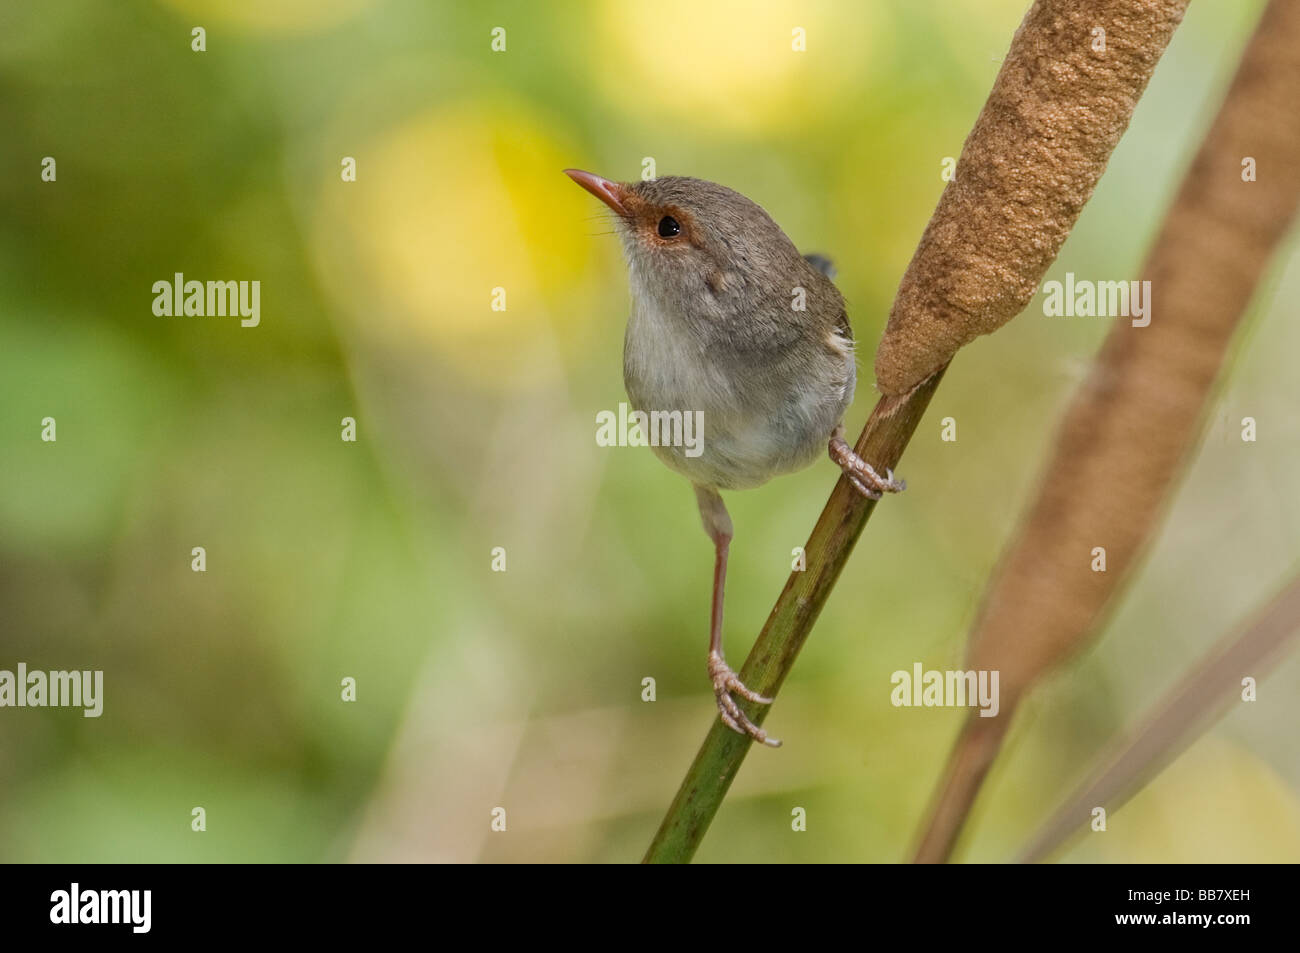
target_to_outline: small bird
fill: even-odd
[[[624,341],[624,383],[633,408],[643,412],[702,413],[703,443],[690,454],[684,446],[654,446],[662,462],[692,480],[703,524],[716,549],[707,668],[723,723],[769,747],[781,745],[741,711],[732,694],[765,705],[771,701],[746,687],[724,659],[722,640],[724,585],[733,525],[719,492],[757,487],[775,476],[807,467],[825,448],[855,488],[873,500],[905,488],[888,469],[882,478],[844,439],[842,419],[853,398],[856,380],[854,341],[842,296],[831,280],[830,261],[817,255],[803,256],[768,214],[745,196],[711,181],[675,176],[622,184],[579,169],[564,172],[614,211],[628,267],[632,304]]]

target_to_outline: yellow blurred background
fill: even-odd
[[[715,712],[704,669],[712,554],[688,485],[642,449],[597,447],[594,415],[619,405],[627,287],[618,244],[597,203],[560,173],[570,165],[629,181],[644,168],[717,180],[763,204],[802,250],[833,256],[860,344],[862,384],[846,425],[856,434],[871,407],[870,362],[897,284],[1023,13],[1025,0],[874,0],[862,3],[430,3],[413,0],[55,0],[0,9],[0,669],[104,669],[104,716],[54,709],[0,709],[0,859],[10,861],[625,861],[639,858]],[[891,861],[904,859],[962,712],[890,707],[891,672],[961,666],[964,636],[985,580],[1031,489],[1059,413],[1107,328],[1105,320],[1046,318],[1036,306],[955,361],[900,469],[910,489],[878,510],[767,723],[786,748],[752,753],[699,854],[701,861]],[[1105,746],[1204,650],[1264,599],[1300,554],[1300,421],[1291,358],[1300,348],[1300,271],[1290,242],[1255,303],[1214,405],[1205,441],[1146,565],[1096,646],[1032,699],[978,808],[967,859],[1010,858]],[[1239,707],[1112,820],[1110,834],[1077,841],[1065,860],[1300,860],[1300,664],[1292,658],[1261,686],[1270,703]],[[1262,5],[1193,3],[1100,187],[1050,275],[1133,276]],[[728,656],[743,660],[838,474],[829,462],[727,500],[736,524],[727,599]],[[151,285],[178,272],[195,279],[261,281],[261,322],[153,315]],[[1234,420],[1259,420],[1259,441],[1241,444]],[[940,442],[939,420],[956,417],[958,442]],[[792,807],[807,808],[808,831],[790,831]],[[58,419],[57,443],[39,439],[44,416]],[[190,571],[194,546],[207,549],[207,572]],[[57,159],[57,181],[41,181],[43,157]],[[507,831],[490,830],[493,808],[507,809]],[[191,831],[193,807],[206,809],[207,831]],[[351,416],[359,439],[342,442],[340,420]],[[341,679],[356,679],[356,702],[341,700]],[[645,677],[656,679],[657,701],[640,700]]]

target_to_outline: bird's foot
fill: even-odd
[[[894,479],[892,469],[886,469],[886,475],[882,478],[872,466],[859,456],[853,448],[841,437],[837,435],[831,438],[828,448],[830,457],[841,469],[850,483],[868,499],[879,500],[884,493],[897,493],[907,489],[904,481]]]
[[[770,704],[772,699],[762,696],[745,686],[718,652],[710,652],[708,659],[708,672],[713,685],[721,720],[730,728],[740,734],[747,735],[757,742],[773,747],[780,747],[782,742],[772,737],[750,720],[731,696],[733,692],[750,701],[761,704]]]

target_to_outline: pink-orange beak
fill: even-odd
[[[627,189],[622,185],[589,172],[575,169],[565,169],[565,173],[579,185],[602,201],[620,216],[628,216],[629,212],[625,204]]]

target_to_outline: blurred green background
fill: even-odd
[[[53,0],[0,8],[0,665],[105,670],[104,716],[54,709],[0,709],[0,859],[11,861],[619,861],[639,858],[715,712],[704,671],[711,558],[689,486],[642,449],[597,447],[594,415],[623,401],[620,358],[628,290],[618,247],[594,200],[559,173],[570,165],[632,180],[651,156],[659,172],[717,179],[761,203],[802,249],[833,255],[861,346],[862,385],[846,425],[856,434],[871,407],[870,364],[895,288],[942,188],[941,161],[958,155],[1026,5],[1024,0],[875,0],[865,3],[430,3],[413,0]],[[983,583],[1027,498],[1060,411],[1108,327],[1104,318],[1044,318],[1038,301],[1020,318],[955,361],[901,467],[911,489],[878,510],[767,724],[787,747],[753,752],[700,851],[699,860],[902,860],[963,713],[890,707],[890,672],[911,667],[957,668]],[[1297,265],[1293,241],[1267,277],[1214,404],[1205,441],[1145,567],[1097,645],[1033,697],[978,807],[965,858],[1008,859],[1105,746],[1206,648],[1267,597],[1300,554]],[[1300,860],[1300,665],[1292,658],[1112,821],[1110,832],[1077,840],[1066,860]],[[1195,2],[1051,277],[1132,278],[1261,6]],[[727,500],[737,527],[726,600],[729,657],[743,659],[837,475],[829,462]],[[153,315],[151,285],[173,276],[261,281],[261,322]],[[1241,444],[1235,420],[1257,418],[1259,442]],[[938,440],[944,416],[958,420],[957,443]],[[40,441],[42,417],[57,418],[58,442]],[[40,181],[41,157],[56,157],[57,182]],[[792,807],[808,809],[807,832],[790,831]],[[341,157],[357,158],[357,182],[340,180]],[[357,418],[358,442],[340,440],[342,417]],[[207,572],[190,571],[192,547],[207,548]],[[657,679],[658,701],[640,701],[642,678]],[[507,832],[489,830],[495,806],[507,808]],[[191,832],[192,807],[206,808],[207,831]],[[191,51],[192,27],[205,27],[207,52]],[[340,700],[342,678],[357,679],[357,701]],[[792,28],[807,30],[807,52],[791,51]],[[492,288],[507,289],[507,311],[490,309]],[[489,48],[496,26],[506,28],[506,52]]]

